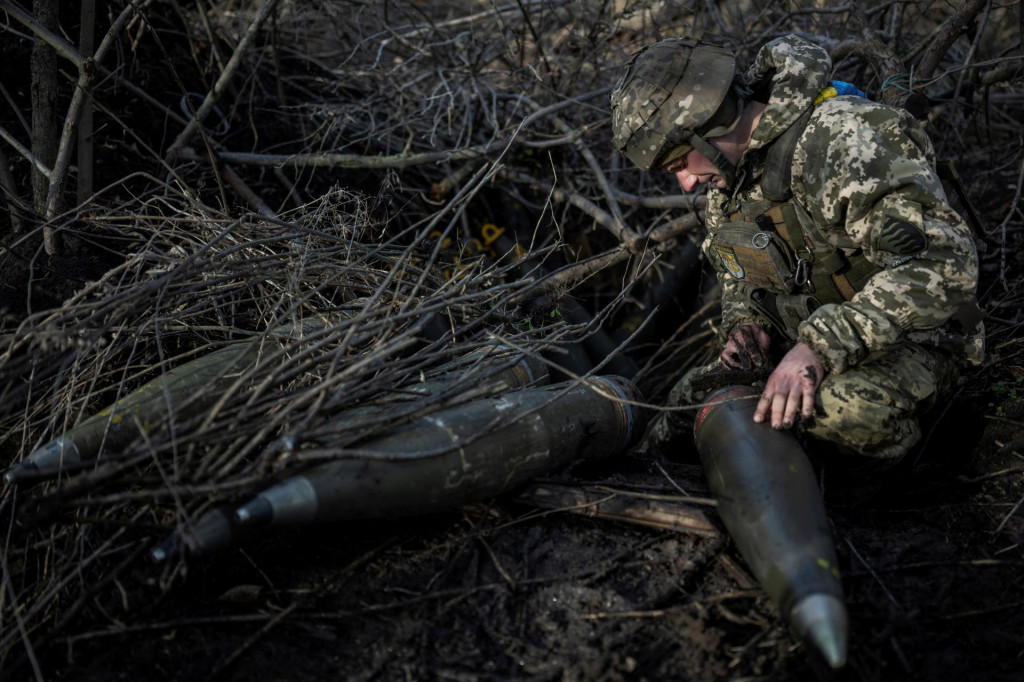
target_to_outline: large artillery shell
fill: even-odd
[[[223,397],[223,393],[251,369],[264,346],[257,340],[236,342],[171,369],[50,441],[35,449],[20,463],[3,474],[5,482],[16,483],[38,472],[54,473],[70,466],[94,460],[103,448],[115,450],[125,447],[140,435],[167,421],[172,414],[179,420],[190,418],[208,409]],[[489,346],[449,363],[438,378],[404,387],[392,397],[421,396],[439,392],[461,381],[476,379],[484,386],[498,391],[547,382],[547,367],[538,359],[522,357],[517,361],[511,358],[511,351]],[[323,327],[321,320],[307,319],[292,335],[290,327],[281,327],[272,331],[272,337],[298,338]]]
[[[431,371],[433,378],[400,387],[393,395],[381,397],[378,402],[385,402],[436,395],[448,390],[459,384],[472,385],[474,390],[483,393],[502,393],[521,388],[546,385],[549,375],[546,363],[538,357],[518,353],[509,347],[498,344],[491,344],[466,354]]]
[[[169,370],[67,431],[59,437],[32,451],[24,460],[4,474],[4,481],[13,484],[37,472],[54,473],[66,467],[96,459],[102,448],[117,449],[125,447],[140,435],[167,421],[172,414],[178,419],[186,419],[201,413],[221,399],[224,393],[250,369],[264,347],[261,339],[235,342]],[[278,327],[270,332],[270,338],[300,338],[313,331],[324,328],[324,321],[308,317],[297,324]]]
[[[612,455],[625,449],[642,429],[637,411],[630,403],[636,401],[634,387],[620,378],[596,377],[586,381],[518,391],[494,398],[483,399],[430,415],[361,446],[358,458],[334,460],[276,485],[236,512],[240,520],[276,524],[300,524],[314,521],[393,516],[426,513],[492,497],[577,460]]]
[[[486,499],[511,490],[534,478],[582,459],[609,456],[625,450],[644,429],[644,415],[633,406],[638,399],[633,385],[617,377],[594,377],[585,381],[514,391],[499,397],[481,399],[430,415],[359,446],[359,450],[338,450],[335,459],[273,486],[236,511],[236,520],[245,526],[297,526],[313,522],[412,515],[432,512]],[[222,531],[226,524],[200,523],[196,526],[221,529],[207,537],[185,534],[180,542],[194,553],[210,551],[231,541]]]
[[[788,431],[779,431],[753,421],[758,391],[747,386],[731,386],[712,393],[696,420],[695,439],[712,491],[717,498],[719,515],[758,581],[799,637],[815,648],[834,669],[846,664],[847,617],[830,529],[812,467],[796,438]]]
[[[166,421],[172,409],[181,419],[200,413],[221,398],[224,390],[228,389],[250,365],[259,348],[256,343],[244,342],[231,344],[168,371],[68,430],[64,434],[32,451],[24,460],[3,475],[6,482],[15,483],[36,472],[54,472],[73,465],[95,459],[103,447],[113,449],[125,447],[141,434]]]

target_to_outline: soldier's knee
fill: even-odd
[[[920,439],[921,433],[915,414],[915,406],[898,392],[851,375],[840,380],[826,381],[819,390],[817,415],[806,433],[814,437],[836,443],[842,450],[893,464],[903,458]]]

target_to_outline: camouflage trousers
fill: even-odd
[[[808,438],[807,447],[826,456],[828,449],[847,456],[853,454],[871,458],[878,464],[894,464],[906,455],[922,437],[919,418],[933,408],[937,401],[950,394],[958,376],[957,363],[947,352],[907,342],[868,357],[865,361],[841,374],[830,374],[823,380],[815,399],[815,416],[796,427]],[[653,443],[670,441],[684,436],[692,438],[693,420],[705,393],[692,389],[690,382],[694,375],[707,368],[695,368],[682,377],[670,393],[668,405],[672,410],[661,413],[654,421],[647,435]]]

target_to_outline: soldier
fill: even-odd
[[[922,436],[918,420],[956,381],[960,362],[981,362],[984,335],[974,297],[979,273],[971,230],[949,205],[935,170],[934,150],[923,129],[907,111],[868,100],[848,84],[830,82],[831,61],[825,49],[792,35],[766,43],[744,74],[737,75],[734,55],[718,46],[681,39],[661,41],[634,54],[611,95],[613,144],[642,170],[662,169],[674,174],[685,192],[708,185],[704,254],[717,273],[722,293],[721,354],[716,362],[719,370],[763,369],[766,376],[753,419],[785,430],[800,422],[805,434],[886,465],[897,462]],[[700,371],[683,377],[669,402],[689,404]],[[684,426],[679,412],[672,412],[660,426],[670,434]],[[771,370],[771,355],[780,359]]]

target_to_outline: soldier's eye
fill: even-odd
[[[675,174],[682,170],[686,168],[686,155],[677,159],[671,162],[664,167],[665,171],[671,174]]]

